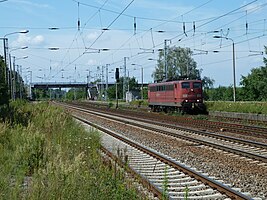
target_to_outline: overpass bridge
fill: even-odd
[[[94,99],[98,96],[99,90],[99,85],[83,82],[34,82],[30,84],[30,88],[29,95],[31,99],[33,97],[33,93],[35,90],[36,89],[45,89],[43,90],[55,89],[70,88],[84,88],[86,95],[89,99]]]
[[[93,84],[89,84],[85,82],[33,82],[35,83],[31,83],[31,88],[41,89],[58,88],[85,88],[94,87],[97,85]]]
[[[30,84],[30,86],[29,97],[32,98],[33,97],[33,93],[35,90],[36,89],[45,89],[43,90],[55,89],[70,88],[84,88],[84,90],[88,99],[96,99],[98,96],[100,92],[99,91],[105,88],[106,84],[105,83],[101,83],[95,84],[83,82],[34,82]],[[108,86],[109,87],[114,85],[114,83],[109,83]],[[148,84],[144,82],[143,87],[147,87]],[[141,86],[141,84],[137,84],[140,86]]]

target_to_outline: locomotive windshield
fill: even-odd
[[[181,86],[182,84],[182,88],[190,88],[190,82],[182,82]]]
[[[193,84],[193,88],[201,88],[201,83],[199,82],[194,82]]]

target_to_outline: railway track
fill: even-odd
[[[224,131],[238,133],[247,133],[252,134],[250,133],[261,135],[266,137],[267,135],[267,128],[256,126],[246,125],[234,123],[221,122],[205,120],[200,120],[189,118],[185,118],[181,117],[176,120],[180,123],[178,124],[188,125],[196,127],[200,127],[206,129],[217,131]]]
[[[145,112],[138,112],[130,110],[125,109],[121,112],[127,113],[130,115],[134,114],[132,115],[138,116],[138,115],[143,118],[144,116],[158,121],[159,119],[165,122],[165,123],[169,123],[170,122],[176,125],[193,127],[217,132],[220,131],[230,132],[235,133],[244,134],[244,133],[265,138],[267,137],[267,128],[265,127],[255,126],[242,124],[219,121],[204,120],[194,119],[190,117],[186,117],[176,116],[175,118],[171,116],[163,115],[158,115],[154,113],[153,114]],[[73,105],[75,105],[85,107],[92,107],[92,105],[88,103],[73,103]],[[100,105],[100,109],[105,109],[107,106]],[[121,111],[117,109],[116,113],[120,113]],[[94,108],[97,105],[93,105]],[[219,120],[221,119],[220,117]]]
[[[158,132],[188,141],[198,144],[208,146],[217,149],[232,153],[244,157],[251,159],[260,161],[267,164],[267,145],[263,143],[259,143],[251,141],[217,134],[199,130],[181,127],[175,126],[171,124],[162,123],[149,120],[126,116],[118,114],[113,114],[99,113],[99,111],[90,111],[86,109],[72,106],[67,107],[78,110],[82,112],[88,113],[112,120],[118,121],[124,123],[138,127]]]
[[[227,186],[220,182],[202,174],[189,167],[179,163],[165,155],[162,154],[128,139],[117,133],[100,126],[92,123],[76,115],[75,118],[87,124],[96,128],[104,133],[102,143],[104,150],[114,155],[120,155],[121,158],[127,158],[125,162],[136,174],[139,174],[139,178],[144,179],[144,181],[157,197],[162,198],[163,196],[169,199],[185,199],[185,195],[189,199],[251,199],[251,198]]]

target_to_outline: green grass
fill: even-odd
[[[11,113],[8,118],[10,123],[0,123],[0,199],[140,199],[133,188],[129,188],[126,180],[122,178],[118,179],[112,167],[104,165],[99,153],[100,141],[100,136],[98,132],[94,131],[89,132],[85,131],[83,127],[75,122],[70,115],[59,108],[50,106],[46,103],[30,104],[20,102],[16,102],[11,105]]]
[[[135,100],[131,102],[130,101],[130,105],[136,106],[140,106],[138,107],[143,106],[148,106],[148,101],[146,100]]]
[[[205,102],[205,103],[207,107],[208,111],[220,111],[231,112],[248,113],[263,114],[267,114],[267,102],[232,102],[218,101],[214,101],[212,102]]]

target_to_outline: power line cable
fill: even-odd
[[[100,37],[104,34],[105,30],[104,29],[101,33],[91,44],[84,52],[84,53],[75,58],[74,60],[64,67],[65,68],[69,66],[75,62],[79,59],[87,52],[88,52],[88,48],[89,49],[98,41]],[[118,15],[107,27],[108,30],[118,19],[128,8],[135,0],[132,0]],[[57,75],[59,73],[58,71]],[[72,0],[74,1],[76,0]]]

